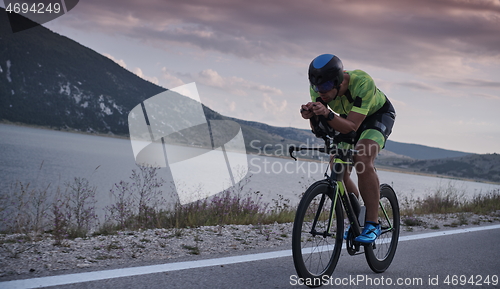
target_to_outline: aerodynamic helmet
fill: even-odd
[[[330,54],[322,54],[317,57],[310,63],[309,70],[308,74],[310,83],[314,91],[319,92],[325,92],[329,91],[334,88],[338,88],[343,80],[344,74],[343,69],[343,65],[341,61],[337,56]]]

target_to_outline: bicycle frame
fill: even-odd
[[[390,266],[397,248],[400,219],[398,202],[394,190],[387,184],[380,185],[380,196],[378,212],[378,221],[381,227],[381,234],[374,242],[367,244],[355,241],[363,229],[364,223],[363,210],[353,193],[348,191],[344,182],[345,173],[354,165],[353,158],[357,151],[343,146],[343,142],[352,144],[343,137],[332,136],[324,137],[325,147],[290,147],[289,152],[291,157],[296,160],[293,151],[314,150],[330,155],[329,163],[324,175],[324,179],[315,182],[307,189],[298,206],[294,222],[292,237],[292,252],[295,268],[300,278],[319,279],[332,274],[335,269],[342,250],[342,244],[345,238],[348,255],[364,254],[371,269],[377,273],[383,272]],[[350,225],[348,230],[344,231],[346,215]],[[365,248],[360,252],[361,247]],[[330,141],[334,142],[331,146]]]
[[[325,139],[325,148],[291,147],[289,149],[290,156],[295,160],[297,160],[293,155],[293,151],[311,150],[315,150],[332,155],[330,162],[330,176],[325,172],[325,176],[332,190],[332,206],[330,213],[327,229],[324,233],[326,235],[331,235],[331,225],[337,200],[340,200],[344,208],[354,234],[357,236],[361,233],[361,229],[358,218],[354,212],[352,205],[345,187],[343,179],[348,165],[353,165],[352,156],[358,152],[352,149],[344,149],[338,148],[337,143],[330,147],[330,139]],[[316,224],[319,217],[317,214],[314,220],[311,233],[314,235],[319,235],[315,230]],[[323,197],[320,202],[320,207],[322,207],[324,202]]]
[[[319,209],[318,211],[311,230],[311,234],[316,235],[332,236],[331,227],[332,221],[334,217],[334,209],[338,200],[340,200],[349,221],[354,236],[357,236],[361,234],[361,226],[358,217],[355,213],[343,180],[348,165],[353,165],[352,156],[358,153],[356,150],[350,149],[344,149],[338,148],[338,144],[330,145],[330,139],[324,137],[325,143],[325,148],[319,148],[297,147],[293,146],[289,148],[290,155],[294,160],[298,160],[293,155],[293,151],[311,150],[315,150],[326,153],[331,155],[330,165],[330,176],[325,172],[325,176],[330,186],[332,195],[332,206],[326,231],[322,233],[315,232],[315,229],[319,215]],[[385,218],[389,224],[389,228],[383,228],[382,234],[393,229],[393,225],[384,207],[380,202],[380,206],[383,212]],[[320,202],[320,207],[322,207],[324,203],[324,195]]]
[[[351,150],[349,150],[347,156],[343,157],[342,153],[340,154],[335,154],[332,156],[333,162],[331,162],[330,168],[331,172],[330,176],[325,174],[329,182],[331,187],[335,189],[333,197],[333,207],[329,214],[331,214],[328,229],[330,231],[331,220],[334,214],[334,209],[337,201],[339,198],[343,206],[348,219],[352,230],[355,236],[358,236],[361,232],[361,227],[359,223],[358,216],[356,216],[346,189],[343,179],[348,165],[352,165],[352,158],[349,152],[356,152]]]

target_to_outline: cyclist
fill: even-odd
[[[344,71],[342,62],[337,56],[330,54],[324,54],[314,58],[309,67],[310,94],[312,101],[301,106],[301,114],[304,119],[309,119],[314,133],[319,137],[323,132],[318,130],[332,129],[342,134],[354,136],[355,149],[360,152],[354,156],[354,164],[358,177],[359,192],[350,177],[351,167],[345,175],[344,180],[347,191],[355,193],[359,197],[360,192],[366,207],[366,221],[363,231],[360,236],[356,237],[355,241],[365,244],[370,244],[380,235],[381,231],[378,222],[378,201],[380,197],[379,186],[379,181],[374,164],[375,159],[381,149],[385,148],[385,143],[392,130],[395,119],[395,110],[386,96],[376,87],[372,78],[365,72],[360,70]],[[323,126],[317,124],[323,122]]]

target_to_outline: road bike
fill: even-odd
[[[305,284],[311,287],[321,286],[325,277],[329,278],[335,269],[341,252],[344,236],[344,212],[350,226],[346,237],[346,250],[351,255],[362,254],[361,249],[362,246],[369,267],[376,273],[384,272],[390,265],[396,252],[400,229],[400,216],[398,200],[392,187],[387,184],[380,185],[380,196],[378,218],[381,229],[381,235],[372,244],[364,245],[354,240],[362,231],[364,224],[365,207],[360,205],[356,196],[352,193],[347,193],[343,180],[347,166],[353,164],[353,156],[359,152],[345,145],[344,141],[336,137],[324,137],[325,147],[304,147],[290,146],[289,151],[290,156],[297,161],[292,153],[305,150],[314,150],[331,156],[329,165],[325,173],[325,179],[313,183],[306,191],[302,197],[297,209],[292,232],[292,250],[294,263],[298,276],[306,280]]]

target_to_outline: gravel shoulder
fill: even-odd
[[[63,241],[57,245],[52,236],[48,234],[35,238],[20,234],[0,235],[0,281],[54,274],[60,274],[66,272],[76,272],[137,265],[147,263],[171,262],[189,256],[216,257],[242,251],[256,249],[267,249],[277,247],[291,247],[292,223],[280,224],[276,223],[268,225],[235,225],[213,226],[185,229],[159,229],[139,231],[122,231],[115,235],[89,237]],[[461,214],[431,215],[402,218],[401,235],[430,231],[445,230],[452,228],[496,224],[500,223],[500,210],[494,214],[483,216],[466,213]]]

